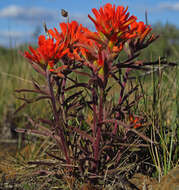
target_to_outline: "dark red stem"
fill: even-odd
[[[59,115],[57,111],[56,104],[56,102],[53,89],[52,85],[51,84],[50,73],[47,69],[46,75],[49,89],[51,97],[52,108],[55,121],[55,125],[54,129],[59,136],[61,140],[61,143],[63,150],[65,156],[67,161],[67,164],[70,164],[70,161],[68,148],[64,134],[64,132],[63,125],[64,127],[63,119],[59,119]],[[61,112],[60,113],[61,115]]]

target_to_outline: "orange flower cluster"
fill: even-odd
[[[142,125],[140,121],[140,118],[139,117],[135,117],[132,115],[129,116],[130,124],[134,125],[133,128],[137,128],[142,127]]]
[[[94,14],[96,18],[96,20],[89,15],[88,16],[92,21],[95,25],[97,31],[102,41],[103,40],[108,40],[110,46],[112,45],[116,45],[117,42],[121,42],[120,41],[129,39],[135,36],[135,34],[129,27],[132,23],[136,21],[137,18],[134,16],[133,15],[129,17],[129,13],[127,13],[127,7],[126,9],[122,6],[118,6],[117,9],[115,5],[112,6],[112,5],[108,3],[103,8],[101,7],[98,12],[96,9],[92,9],[92,11]]]
[[[130,16],[126,9],[122,6],[116,6],[109,3],[98,9],[92,9],[95,19],[88,15],[89,19],[93,22],[96,28],[96,32],[93,32],[74,21],[70,23],[60,23],[61,33],[56,28],[48,30],[49,37],[46,39],[44,35],[39,36],[38,48],[36,49],[29,47],[30,52],[25,52],[24,56],[29,59],[29,60],[38,64],[45,69],[48,65],[52,71],[57,71],[54,67],[58,61],[66,56],[70,59],[73,60],[83,61],[86,65],[90,66],[94,70],[100,70],[102,76],[104,72],[103,68],[104,66],[104,62],[111,62],[112,58],[116,56],[123,48],[125,42],[130,39],[138,39],[142,42],[151,30],[150,26],[146,25],[142,22],[136,22],[137,19],[134,15]],[[58,72],[61,68],[64,69],[63,67],[59,67]]]
[[[71,45],[71,46],[77,42],[80,38],[82,33],[84,33],[85,29],[80,23],[80,25],[75,21],[70,22],[72,23],[60,23],[61,32],[60,34],[56,28],[55,27],[53,31],[51,28],[48,32],[50,33],[52,37],[58,41],[60,41],[65,42],[66,46],[66,47]]]
[[[151,28],[149,25],[145,25],[142,21],[138,22],[134,22],[131,24],[131,28],[134,32],[136,34],[136,38],[137,36],[140,40],[141,41],[145,39],[145,38],[149,33],[152,29]]]
[[[31,51],[31,55],[30,53],[26,51],[24,55],[27,58],[31,61],[38,64],[39,65],[43,68],[45,68],[48,66],[51,68],[53,68],[55,64],[59,61],[59,59],[65,55],[68,51],[67,49],[64,49],[64,43],[59,44],[58,42],[54,42],[54,40],[50,38],[45,39],[47,38],[43,35],[40,35],[38,41],[38,47],[36,50],[29,46],[29,50]]]

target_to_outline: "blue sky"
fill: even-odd
[[[98,8],[108,2],[113,4],[127,6],[129,7],[129,12],[133,14],[139,18],[139,20],[145,20],[145,10],[147,10],[149,23],[152,24],[159,22],[164,24],[168,22],[169,23],[174,24],[179,27],[179,0],[114,0],[90,0],[88,1],[82,0],[21,0],[0,0],[0,45],[11,46],[16,46],[22,43],[26,42],[31,43],[35,42],[34,34],[39,32],[43,33],[42,28],[43,22],[47,23],[48,28],[58,27],[58,23],[64,21],[60,14],[60,10],[63,8],[69,12],[71,21],[74,19],[86,26],[92,27],[91,23],[86,15],[91,14],[92,16],[91,8]]]

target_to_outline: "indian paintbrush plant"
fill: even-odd
[[[159,37],[152,33],[152,28],[141,21],[138,21],[136,16],[129,14],[128,9],[121,6],[112,5],[108,3],[99,9],[92,9],[94,16],[88,15],[96,30],[92,31],[75,21],[70,21],[68,12],[62,10],[63,16],[67,18],[67,22],[60,23],[60,31],[56,28],[48,29],[45,24],[45,29],[46,35],[40,35],[38,39],[38,47],[35,49],[30,46],[28,51],[24,52],[24,56],[35,70],[44,77],[44,84],[39,84],[38,81],[33,81],[34,89],[25,89],[17,90],[18,93],[35,93],[36,97],[32,100],[28,100],[25,96],[19,98],[25,101],[21,108],[29,103],[33,103],[43,99],[47,100],[43,107],[51,106],[51,115],[47,118],[41,118],[37,121],[31,122],[35,125],[33,129],[17,129],[18,132],[34,134],[52,139],[63,155],[60,157],[49,152],[47,154],[61,163],[59,167],[64,169],[69,175],[77,177],[82,181],[89,181],[93,184],[99,183],[101,179],[109,180],[132,168],[127,168],[127,158],[131,153],[129,149],[132,147],[146,147],[150,144],[156,144],[146,136],[141,129],[145,126],[145,119],[143,114],[133,112],[133,107],[138,104],[141,98],[139,94],[137,96],[138,86],[131,82],[130,77],[134,74],[133,70],[140,70],[144,72],[150,70],[152,65],[158,64],[158,61],[152,62],[146,62],[138,58],[144,48],[146,48]],[[161,59],[159,64],[167,64],[166,59]]]

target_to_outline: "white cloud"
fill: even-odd
[[[0,16],[1,17],[16,17],[22,14],[23,13],[23,9],[20,7],[14,5],[10,5],[12,6],[9,6],[3,9],[1,9]]]
[[[2,9],[0,9],[0,18],[8,19],[11,21],[20,21],[24,23],[25,24],[33,24],[38,25],[43,23],[44,22],[48,23],[47,24],[55,23],[63,22],[65,21],[63,17],[60,14],[60,10],[52,10],[40,7],[23,7],[15,5],[12,5],[5,7]],[[71,20],[77,20],[77,21],[85,26],[89,26],[90,22],[91,23],[89,19],[87,14],[83,14],[78,12],[74,13],[70,13],[69,11],[70,19]]]
[[[0,33],[0,47],[1,45],[4,46],[9,47],[10,45],[14,47],[21,44],[29,42],[32,42],[33,38],[33,33],[31,32],[27,32],[14,30],[8,31],[10,30],[1,30]]]
[[[44,21],[46,21],[45,22],[54,20],[57,16],[57,14],[52,10],[47,9],[40,7],[23,7],[14,5],[10,5],[0,10],[0,18],[6,18],[14,20],[22,21],[26,22],[27,21],[33,23],[38,23]]]
[[[159,8],[169,10],[175,11],[179,11],[179,2],[174,2],[176,3],[167,2],[169,3],[165,2],[167,3],[161,3],[159,6]]]
[[[33,34],[29,32],[15,31],[9,31],[3,30],[5,31],[0,31],[0,37],[3,38],[10,38],[8,37],[16,38],[20,38],[32,35]]]
[[[17,44],[23,43],[31,41],[33,44],[35,37],[34,39],[34,35],[36,32],[37,26],[38,28],[39,26],[43,33],[43,22],[46,22],[48,28],[51,28],[56,27],[60,32],[59,23],[62,22],[66,22],[66,21],[60,14],[60,10],[52,10],[40,7],[25,7],[13,5],[8,6],[3,8],[0,8],[0,25],[2,20],[4,21],[1,23],[7,23],[7,18],[8,20],[8,27],[6,27],[6,24],[2,25],[2,29],[0,31],[0,42],[1,46],[2,44],[6,46],[8,45],[10,40],[15,42]],[[92,23],[88,18],[87,14],[85,14],[77,12],[71,13],[69,11],[70,19],[71,20],[77,20],[80,24],[84,24],[82,25],[91,29],[93,29],[94,28]]]

